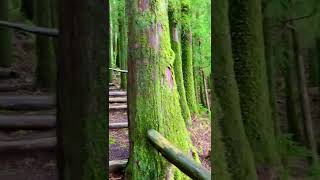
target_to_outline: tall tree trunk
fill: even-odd
[[[276,142],[273,122],[271,118],[271,109],[269,100],[268,85],[264,47],[261,5],[261,0],[247,0],[243,1],[235,0],[230,0],[230,17],[233,55],[235,63],[236,78],[239,89],[242,116],[249,141],[255,156],[258,171],[263,170],[271,180],[274,175],[279,174],[275,171],[280,168],[281,163],[279,155],[276,148]]]
[[[112,18],[113,17],[109,16],[110,25],[109,30],[109,37],[110,35],[109,42],[109,62],[108,66],[111,68],[113,65],[114,58],[113,57],[113,27],[114,29],[113,24]],[[113,71],[109,69],[108,71],[109,73],[109,82],[112,82],[113,80]],[[109,9],[108,9],[110,13],[111,14],[113,10],[111,3],[110,1]],[[109,0],[111,1],[113,0]]]
[[[0,27],[0,66],[6,67],[10,67],[12,65],[13,61],[11,51],[11,46],[12,48],[11,41],[11,33],[9,29],[8,28]],[[9,1],[11,0],[1,0],[0,5],[0,19],[3,20],[8,20],[9,16]]]
[[[307,144],[305,137],[306,139],[304,128],[303,119],[301,111],[301,103],[299,94],[298,83],[298,78],[297,67],[295,61],[295,53],[293,47],[293,40],[290,31],[285,31],[284,33],[285,47],[287,50],[286,60],[285,67],[285,81],[286,97],[286,101],[288,125],[288,132],[293,135],[293,139],[302,144]]]
[[[107,89],[107,73],[106,68],[108,68],[108,49],[107,44],[109,40],[107,23],[106,19],[108,10],[106,1],[102,0],[97,1],[87,0],[60,0],[60,26],[59,45],[61,54],[58,65],[58,90],[57,94],[58,100],[57,132],[58,138],[58,157],[59,179],[64,180],[98,180],[107,179],[107,146],[108,138],[107,134],[108,114],[106,109],[108,100],[106,95]]]
[[[300,51],[299,41],[297,33],[294,29],[291,29],[291,33],[293,41],[293,47],[295,54],[295,62],[297,67],[298,77],[298,85],[300,93],[300,97],[302,104],[302,112],[304,120],[306,133],[308,142],[308,145],[311,150],[313,163],[317,165],[319,165],[317,150],[317,143],[315,139],[315,136],[313,128],[313,123],[311,113],[310,102],[309,98],[307,85],[305,73],[304,61],[303,60]]]
[[[192,41],[191,20],[190,0],[181,0],[181,11],[182,15],[181,19],[182,35],[181,33],[182,54],[182,64],[184,83],[186,94],[187,101],[189,108],[190,112],[195,114],[198,112],[197,108],[197,104],[195,90],[194,81],[193,66],[192,45]]]
[[[222,0],[214,0],[213,4],[214,8],[213,15],[213,36],[215,40],[213,44],[214,54],[213,52],[212,71],[214,80],[213,81],[213,88],[219,102],[223,116],[219,122],[219,126],[221,127],[222,139],[224,142],[226,150],[226,156],[230,173],[232,174],[233,179],[242,180],[256,180],[257,176],[255,166],[253,155],[246,135],[241,116],[239,93],[235,78],[234,65],[233,58],[232,60],[231,40],[229,28],[228,9],[228,1]],[[211,100],[216,103],[216,98]],[[212,143],[218,143],[217,141]]]
[[[315,56],[313,59],[312,65],[311,66],[312,70],[312,74],[313,86],[318,87],[320,87],[320,37],[316,39]]]
[[[38,36],[36,37],[37,57],[36,78],[36,82],[35,82],[37,87],[44,88],[52,90],[54,89],[56,81],[56,61],[54,53],[53,44],[51,38],[46,37],[42,36]],[[36,13],[36,23],[38,26],[45,27],[51,27],[52,25],[51,6],[51,0],[36,0],[36,9],[35,7]]]
[[[35,1],[37,0],[20,0],[22,1],[21,10],[24,15],[30,20],[33,20],[34,16],[34,9]]]
[[[127,17],[125,13],[126,11],[125,5],[125,1],[122,0],[122,1],[118,3],[121,3],[121,9],[119,6],[119,12],[120,10],[119,17],[119,41],[120,39],[119,46],[119,53],[120,69],[126,70],[127,68],[127,37],[128,39],[127,32]],[[122,89],[126,89],[127,87],[127,74],[125,73],[121,73],[120,75],[121,79],[121,83],[120,85]]]
[[[129,112],[129,127],[130,149],[130,155],[126,171],[127,178],[132,180],[139,179],[189,179],[177,170],[154,149],[146,138],[147,130],[152,129],[157,130],[186,154],[192,154],[197,156],[197,153],[190,151],[193,149],[189,135],[182,116],[179,104],[179,96],[176,85],[173,66],[174,60],[174,54],[170,46],[170,38],[168,14],[166,0],[152,0],[146,1],[132,0],[130,8],[129,21],[129,67],[128,81],[130,88],[128,92]]]
[[[170,30],[171,42],[171,47],[175,54],[175,59],[173,65],[173,66],[175,73],[175,80],[177,85],[177,89],[180,97],[179,99],[182,115],[188,127],[191,123],[191,117],[189,108],[187,102],[185,89],[184,85],[182,67],[181,46],[181,24],[180,20],[181,16],[181,8],[180,10],[181,5],[180,0],[169,0],[169,7],[168,11],[169,19]]]

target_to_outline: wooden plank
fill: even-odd
[[[5,79],[14,78],[18,78],[19,76],[20,75],[16,72],[12,70],[8,69],[0,69],[0,79]]]
[[[55,107],[55,100],[54,96],[21,96],[17,95],[19,96],[0,96],[0,109],[13,110],[39,110],[50,109]]]
[[[20,23],[16,23],[5,21],[0,21],[0,26],[4,27],[11,28],[36,34],[41,35],[53,37],[57,37],[59,35],[59,31],[56,29],[41,27],[33,26],[25,24]]]
[[[128,123],[126,122],[124,123],[110,123],[109,125],[109,129],[115,129],[128,128]]]
[[[109,103],[126,103],[127,102],[127,98],[125,97],[112,97],[110,98],[109,99]]]
[[[190,178],[200,180],[209,180],[211,179],[211,175],[210,171],[209,171],[183,153],[183,152],[174,146],[166,139],[159,133],[155,130],[152,129],[148,131],[148,138],[153,146],[170,162],[174,165],[180,170],[190,177]]]
[[[32,150],[47,149],[51,149],[55,148],[56,144],[56,137],[47,137],[45,138],[34,139],[26,140],[22,140],[4,141],[0,141],[0,152],[13,151],[19,151]]]
[[[128,71],[127,70],[123,70],[114,68],[109,68],[109,70],[110,70],[122,73],[128,73]]]
[[[126,110],[127,109],[127,105],[110,105],[109,108],[109,110]]]
[[[109,92],[109,96],[126,96],[127,94],[127,92],[123,91],[111,91],[113,92]]]
[[[55,115],[0,115],[0,129],[25,129],[23,130],[30,129],[34,130],[39,129],[46,129],[55,128],[56,123],[56,119]]]
[[[126,159],[124,160],[119,160],[109,161],[109,172],[118,172],[124,170],[128,162],[128,160]]]
[[[110,86],[109,89],[109,91],[118,90],[119,90],[119,88],[115,86]]]

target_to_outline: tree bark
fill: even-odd
[[[191,19],[190,0],[181,0],[181,15],[182,13],[181,20],[181,38],[182,60],[182,67],[184,83],[186,93],[186,97],[190,112],[194,114],[198,114],[196,95],[194,83],[193,62],[192,49],[192,42]]]
[[[0,66],[5,67],[9,67],[12,65],[13,61],[11,51],[12,46],[11,43],[11,32],[8,28],[2,27],[0,27]],[[9,1],[11,0],[1,0],[0,5],[0,20],[8,20],[9,16]]]
[[[269,179],[276,178],[279,174],[277,171],[281,165],[279,154],[276,148],[276,140],[274,131],[274,127],[269,99],[268,84],[264,47],[263,31],[261,5],[261,0],[248,0],[244,1],[234,0],[230,0],[230,12],[229,14],[231,26],[232,47],[235,66],[236,78],[239,90],[241,110],[247,136],[249,140],[255,159],[258,171],[262,170],[268,174]]]
[[[221,128],[221,139],[216,137],[216,141],[212,142],[219,145],[219,139],[222,140],[225,145],[225,154],[229,171],[233,179],[244,180],[256,180],[257,176],[255,166],[253,155],[248,140],[246,136],[241,113],[239,93],[235,77],[234,66],[232,55],[231,39],[230,35],[228,13],[228,1],[222,0],[214,0],[213,23],[214,28],[212,32],[215,40],[213,47],[215,50],[213,54],[212,68],[213,78],[213,86],[214,94],[216,94],[216,99],[212,96],[213,105],[212,109],[217,110],[212,114],[214,123],[219,126],[214,129]],[[216,157],[216,161],[223,161],[222,156],[220,157]],[[221,110],[219,113],[217,104],[221,106]],[[220,164],[224,162],[216,162]],[[218,153],[222,153],[220,148],[220,152]]]
[[[180,0],[169,0],[169,7],[168,11],[169,19],[170,31],[171,43],[171,47],[175,54],[175,58],[173,66],[174,66],[175,76],[175,80],[177,85],[177,89],[180,97],[179,99],[182,115],[184,119],[187,126],[191,124],[191,116],[189,108],[187,103],[185,87],[184,88],[184,83],[182,67],[181,46],[181,24],[180,20],[181,16],[181,8],[180,10],[181,5]]]
[[[150,128],[158,131],[184,153],[194,155],[197,159],[197,153],[193,151],[193,147],[183,118],[181,114],[181,109],[179,105],[179,96],[174,78],[174,71],[173,67],[174,59],[174,54],[170,46],[170,41],[168,11],[166,4],[167,0],[148,0],[144,1],[136,0],[132,0],[128,16],[129,18],[129,70],[128,79],[130,90],[128,91],[129,113],[129,123],[130,153],[129,161],[126,171],[126,177],[131,180],[140,179],[162,179],[166,178],[173,179],[187,179],[187,177],[175,168],[154,149],[150,148],[151,144],[147,140],[147,132]]]
[[[37,66],[36,69],[36,80],[35,82],[37,87],[42,88],[44,88],[53,91],[55,87],[56,81],[56,61],[53,46],[52,41],[50,38],[41,36],[37,36],[36,39]],[[36,18],[36,24],[39,26],[46,27],[50,27],[52,26],[51,5],[51,0],[36,0],[35,10]]]
[[[59,0],[60,17],[59,19],[61,32],[59,38],[60,56],[58,65],[57,118],[58,158],[59,179],[64,180],[98,180],[107,179],[107,157],[108,137],[107,133],[108,121],[108,112],[106,108],[108,100],[106,94],[108,90],[106,85],[108,81],[107,74],[109,56],[107,43],[109,42],[108,28],[107,24],[108,14],[107,2],[103,0]]]

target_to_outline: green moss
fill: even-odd
[[[137,0],[132,2],[130,11],[129,22],[140,22],[144,21],[148,23],[130,24],[129,39],[129,63],[129,72],[128,79],[130,87],[129,96],[129,110],[130,128],[129,132],[130,142],[130,156],[126,173],[127,179],[162,179],[167,175],[170,163],[161,156],[152,146],[147,139],[147,131],[150,129],[155,129],[182,151],[188,155],[192,147],[191,141],[182,116],[179,104],[179,96],[175,80],[173,65],[175,57],[170,45],[169,24],[165,0],[148,0],[149,6],[143,10],[137,8],[140,1]],[[170,179],[189,179],[178,170],[173,170],[174,176]]]
[[[265,58],[263,32],[262,27],[262,22],[261,1],[251,0],[246,1],[232,0],[230,2],[230,11],[229,15],[230,19],[231,27],[232,47],[235,64],[236,79],[238,84],[240,97],[242,116],[249,141],[255,156],[256,163],[258,168],[267,166],[269,171],[274,171],[281,166],[280,159],[276,149],[275,142],[274,124],[271,118],[271,110],[270,106]]]

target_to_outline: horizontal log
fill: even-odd
[[[0,21],[0,26],[4,27],[11,28],[23,31],[40,35],[48,36],[53,37],[57,37],[59,35],[59,31],[56,29],[49,28],[43,27],[34,26],[20,23],[16,23],[4,21]]]
[[[123,160],[119,160],[109,161],[109,172],[118,172],[124,169],[125,169],[126,166],[128,161],[127,159]]]
[[[109,89],[109,91],[115,90],[119,90],[119,88],[115,86],[110,86]]]
[[[126,110],[127,109],[127,105],[110,105],[109,108],[109,110]]]
[[[31,89],[33,86],[30,84],[24,84],[20,85],[12,84],[0,84],[0,92],[5,92],[16,91],[20,90]]]
[[[153,146],[170,162],[174,165],[180,170],[193,179],[204,180],[210,180],[211,178],[210,172],[192,159],[190,158],[186,155],[180,150],[173,145],[159,133],[155,130],[152,129],[148,131],[148,138]]]
[[[110,98],[109,99],[109,103],[123,103],[127,102],[127,98],[125,97],[112,97]]]
[[[127,94],[127,92],[121,91],[111,91],[110,93],[109,91],[109,96],[126,96]]]
[[[25,130],[30,129],[34,130],[39,129],[46,129],[55,128],[56,124],[56,117],[53,115],[0,115],[0,129],[23,129]]]
[[[110,70],[122,73],[128,73],[128,71],[127,70],[123,70],[114,68],[109,68],[109,70]]]
[[[53,108],[55,107],[55,98],[52,96],[26,96],[21,96],[17,95],[19,96],[0,96],[0,109],[13,110],[41,110]]]
[[[46,137],[48,138],[43,138],[27,140],[23,140],[5,141],[0,141],[0,152],[11,151],[19,151],[32,150],[47,149],[51,149],[55,148],[57,142],[55,137]]]
[[[128,128],[128,123],[126,122],[124,123],[110,123],[109,125],[109,129],[117,129],[124,128]]]
[[[109,86],[113,86],[115,84],[113,83],[109,83]]]
[[[20,75],[16,72],[12,70],[8,69],[0,69],[0,79],[5,79],[14,78],[18,78],[19,76]]]

